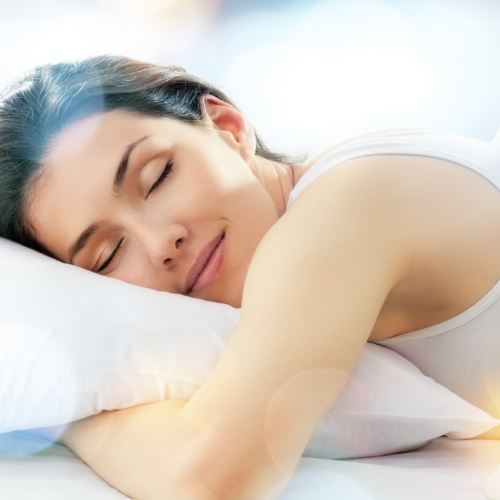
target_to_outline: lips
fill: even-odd
[[[191,267],[188,273],[185,286],[188,294],[191,289],[213,253],[216,248],[222,239],[225,233],[222,233],[208,243],[201,251],[198,255]]]

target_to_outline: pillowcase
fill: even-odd
[[[33,429],[56,438],[64,429],[64,424],[107,410],[119,409],[164,399],[189,399],[208,377],[240,318],[240,310],[228,305],[141,287],[57,261],[13,242],[0,238],[0,396],[0,432]],[[424,375],[411,363],[390,349],[368,343],[349,382],[331,410],[318,426],[305,451],[306,456],[325,458],[348,458],[372,456],[414,449],[441,435],[457,438],[470,438],[489,430],[500,422]]]
[[[483,483],[482,488],[483,491],[486,495],[488,499],[493,500],[500,500],[500,466],[497,466],[486,478]]]

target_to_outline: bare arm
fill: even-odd
[[[383,169],[371,159],[351,160],[349,167],[326,172],[322,180],[309,186],[290,209],[268,232],[255,253],[246,279],[240,321],[209,379],[185,405],[183,413],[204,423],[212,431],[200,443],[196,477],[220,498],[247,500],[275,498],[291,476],[315,427],[331,408],[347,382],[372,329],[388,293],[405,274],[408,266],[406,249],[402,241],[404,216],[399,193],[383,175]]]
[[[182,500],[217,500],[201,483],[192,480],[192,476],[189,466],[193,451],[188,445],[196,431],[186,420],[179,417],[185,400],[166,400],[115,411],[107,411],[72,423],[59,440],[71,449],[109,484],[131,498],[142,500],[157,500],[171,498]]]

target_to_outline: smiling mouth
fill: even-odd
[[[201,290],[213,282],[217,278],[223,263],[225,251],[225,233],[223,233],[217,245],[210,255],[191,286],[188,291],[187,294],[191,293],[192,291]]]

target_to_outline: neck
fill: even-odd
[[[306,165],[301,163],[293,164],[287,164],[278,162],[255,156],[251,166],[252,171],[256,177],[267,190],[274,202],[280,218],[286,210],[286,206],[288,198],[297,181],[299,180],[301,173]]]

